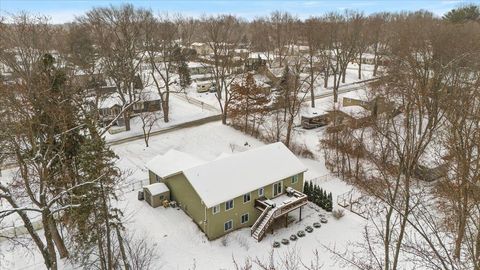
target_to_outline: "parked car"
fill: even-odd
[[[212,86],[212,83],[205,83],[203,84],[198,84],[197,87],[197,92],[200,93],[204,93],[209,91]]]

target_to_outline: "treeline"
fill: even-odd
[[[329,77],[333,76],[334,101],[338,99],[338,86],[345,78],[347,65],[362,58],[368,52],[374,55],[374,73],[386,74],[374,88],[375,93],[399,105],[403,118],[379,118],[359,141],[358,133],[344,130],[342,144],[338,134],[331,134],[327,160],[333,160],[337,170],[353,175],[357,184],[382,201],[375,216],[382,218],[376,232],[365,243],[381,244],[380,249],[367,249],[366,256],[351,260],[370,269],[372,263],[380,269],[399,269],[404,256],[412,255],[420,264],[433,269],[480,269],[479,164],[478,152],[479,141],[479,32],[478,17],[460,9],[441,19],[428,12],[375,14],[367,16],[357,12],[333,13],[301,20],[287,13],[278,12],[249,22],[231,15],[196,18],[154,16],[152,11],[127,5],[119,7],[94,8],[68,25],[51,25],[45,17],[18,14],[2,19],[0,25],[0,62],[3,75],[11,73],[0,85],[0,164],[14,162],[18,167],[12,178],[0,182],[0,199],[4,205],[0,213],[0,221],[12,215],[18,216],[48,269],[59,269],[59,258],[69,258],[71,262],[86,269],[148,269],[156,254],[148,243],[129,234],[124,227],[121,209],[116,208],[116,194],[125,175],[115,164],[116,157],[102,138],[113,122],[100,129],[98,105],[102,98],[99,73],[111,80],[123,105],[117,117],[124,117],[128,131],[133,106],[141,96],[136,86],[139,76],[144,85],[151,82],[161,97],[164,121],[169,122],[169,97],[175,82],[173,74],[185,68],[185,63],[199,58],[190,48],[193,42],[203,42],[211,49],[208,57],[224,124],[238,94],[245,100],[252,100],[249,87],[256,87],[236,70],[235,49],[244,49],[266,53],[269,67],[281,67],[284,71],[278,83],[273,127],[269,130],[274,139],[290,142],[292,126],[303,99],[299,95],[305,88],[313,96],[317,77],[327,86]],[[451,173],[430,193],[419,192],[415,185],[414,170],[433,140],[444,148]],[[357,157],[332,145],[353,144],[363,145],[368,166],[361,168]],[[261,114],[258,108],[268,103],[261,97],[254,97],[253,107],[236,106],[237,113],[246,115],[245,120],[248,124],[250,113]],[[43,235],[32,227],[36,216],[44,226]],[[246,81],[233,88],[234,79],[243,76]],[[308,47],[306,53],[296,54],[299,45]],[[16,237],[9,239],[13,245],[25,244]],[[188,84],[188,78],[184,77],[183,87]],[[383,60],[385,68],[378,68]]]
[[[478,15],[471,16],[472,5],[446,14],[444,19],[435,18],[424,12],[397,17],[389,23],[390,30],[383,35],[389,62],[384,68],[385,75],[372,85],[368,93],[368,102],[381,101],[385,109],[372,114],[363,126],[344,126],[338,129],[332,129],[322,141],[326,163],[334,173],[356,186],[377,203],[364,206],[370,222],[365,229],[364,242],[355,252],[338,256],[354,264],[365,267],[373,265],[379,269],[401,269],[405,264],[428,269],[480,269],[480,182],[478,153],[480,148],[480,29],[478,7],[472,7]]]

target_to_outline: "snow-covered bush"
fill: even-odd
[[[333,210],[332,214],[334,218],[338,220],[342,218],[345,214],[343,209],[335,209],[337,210]]]

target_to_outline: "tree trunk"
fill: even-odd
[[[468,191],[468,189],[464,183],[464,187],[460,190],[460,195],[462,199],[460,207],[458,215],[457,231],[455,241],[454,257],[458,259],[460,258],[462,245],[465,236],[465,232],[468,214],[468,194],[467,196]],[[466,181],[462,179],[461,182],[466,182]]]
[[[291,138],[291,133],[293,125],[293,117],[289,117],[291,118],[288,121],[287,127],[287,131],[285,144],[288,148],[290,146]]]
[[[340,75],[341,75],[342,79],[342,83],[345,83],[346,79],[346,66],[342,71]]]
[[[103,184],[100,180],[100,184],[102,196],[102,203],[103,213],[105,220],[105,229],[106,243],[107,255],[106,253],[107,261],[107,269],[110,270],[114,268],[113,265],[112,252],[110,227],[111,226],[109,216],[110,215],[105,192],[104,189]]]
[[[130,123],[130,118],[129,109],[127,109],[124,113],[124,122],[126,130],[126,131],[130,131],[131,128]]]
[[[362,78],[362,55],[360,55],[358,65],[358,79],[361,80]]]
[[[314,78],[313,61],[313,57],[314,56],[310,55],[310,87],[311,103],[311,107],[313,108],[315,107],[315,103],[314,86]]]
[[[54,220],[53,217],[50,216],[49,221],[49,229],[51,233],[52,237],[53,240],[61,258],[65,258],[69,256],[69,253],[64,243],[64,242],[59,233]]]
[[[123,239],[121,235],[120,228],[119,230],[118,226],[115,226],[115,228],[117,236],[119,247],[122,258],[124,264],[125,270],[129,270],[130,268],[130,266],[128,262],[128,258],[127,258],[124,246]]]
[[[337,103],[338,101],[338,95],[337,78],[337,74],[338,73],[334,72],[334,82],[333,89],[334,103]]]
[[[375,77],[377,73],[378,63],[378,42],[376,42],[374,48],[374,64],[373,77]]]
[[[324,84],[324,88],[327,88],[328,86],[329,72],[329,68],[326,68],[325,73]]]
[[[169,122],[169,104],[168,100],[163,100],[162,103],[162,107],[164,122],[167,123]]]
[[[58,269],[55,246],[54,243],[52,239],[51,230],[47,229],[50,227],[49,224],[49,218],[50,212],[47,208],[47,210],[42,211],[42,224],[44,228],[44,235],[47,246],[46,248],[48,256],[48,263],[50,267],[48,269],[54,270]]]

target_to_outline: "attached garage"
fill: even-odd
[[[167,186],[163,183],[156,183],[143,187],[145,200],[148,203],[154,208],[162,205],[163,200],[169,200],[170,198],[170,191]]]

